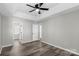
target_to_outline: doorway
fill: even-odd
[[[42,25],[37,24],[33,24],[32,27],[32,31],[33,41],[38,40],[40,40],[42,37]]]

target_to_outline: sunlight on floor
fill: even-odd
[[[12,48],[10,54],[13,55],[21,55],[22,53],[21,54],[23,47],[21,43],[18,39],[16,39]]]

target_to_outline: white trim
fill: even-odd
[[[12,44],[10,44],[2,46],[2,48],[10,46],[12,46]]]
[[[54,46],[58,48],[62,49],[75,54],[79,55],[79,53],[73,51],[62,47],[55,45],[49,43],[44,41],[41,42],[48,44],[52,46]]]
[[[0,53],[1,55],[2,48],[0,48]]]
[[[27,42],[23,41],[22,44],[23,44],[32,42],[37,41],[39,40],[32,40],[30,41],[25,41]]]
[[[14,45],[13,44],[10,44],[2,46],[2,48],[10,46]],[[33,42],[38,40],[31,40],[33,41],[23,42],[22,43],[22,44],[27,43]]]

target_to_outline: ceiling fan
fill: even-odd
[[[48,11],[50,9],[48,8],[41,8],[41,6],[45,3],[37,3],[39,4],[35,4],[35,6],[32,6],[28,4],[26,4],[26,5],[35,9],[32,10],[28,12],[30,12],[37,11],[39,15],[40,13],[41,15],[41,11],[39,10],[43,10]]]

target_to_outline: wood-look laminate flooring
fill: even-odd
[[[45,43],[39,41],[39,40],[37,41],[32,42],[28,43],[22,44],[19,43],[14,45],[15,46],[4,47],[2,50],[1,56],[79,56],[77,55],[64,50],[57,48],[53,46],[51,46]]]

